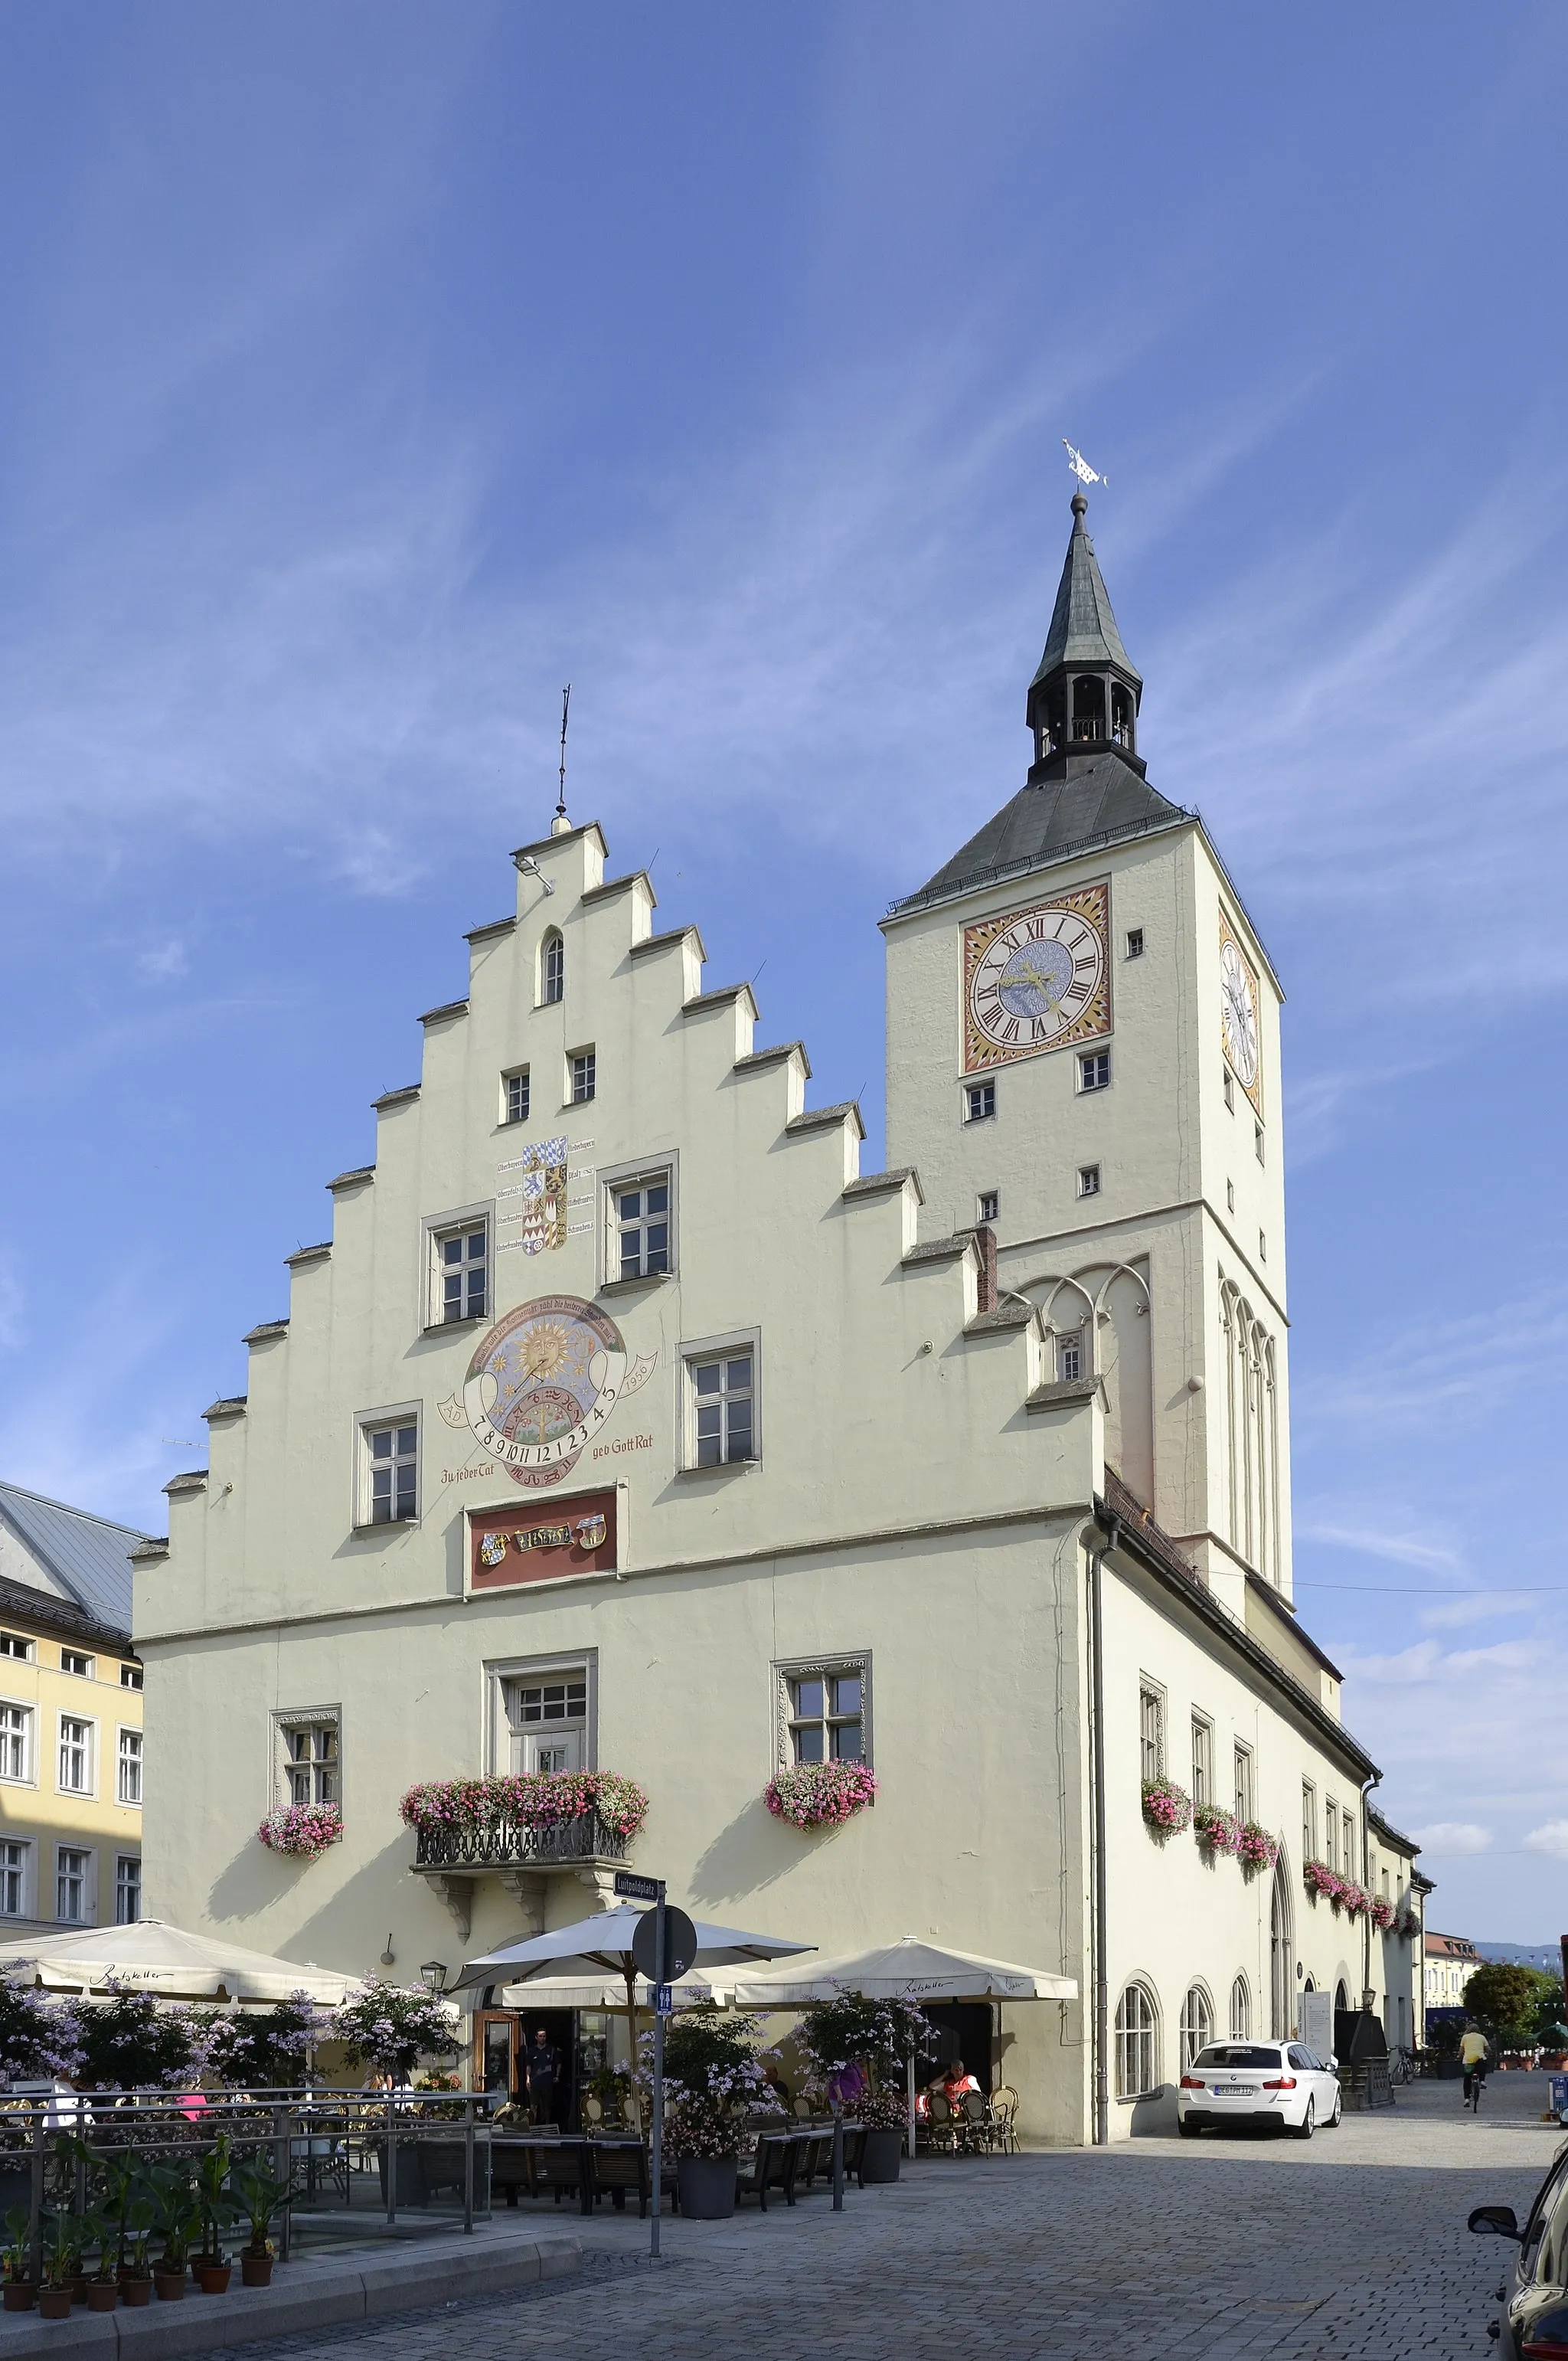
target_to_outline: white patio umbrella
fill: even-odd
[[[858,1993],[870,2000],[910,1997],[918,2002],[1005,2000],[1013,2002],[1075,1999],[1079,1987],[1071,1978],[952,1949],[906,1935],[895,1942],[860,1953],[813,1962],[810,1971],[796,1970],[736,1978],[732,1994],[738,2005],[765,2010],[787,2010],[837,1998],[842,1993]],[[910,2155],[914,2155],[916,2120],[915,2059],[906,2061]]]
[[[551,1989],[586,1978],[593,1979],[593,1989],[601,1989],[601,1978],[618,1979],[624,1984],[627,2008],[635,2008],[638,1972],[630,1946],[644,1908],[629,1904],[492,1952],[467,1963],[450,1991],[490,1984],[535,1986],[547,1979]],[[764,1961],[813,1950],[816,1946],[703,1922],[695,1922],[698,1948],[694,1966],[697,1970]]]
[[[360,1988],[363,1979],[292,1961],[235,1944],[223,1936],[192,1933],[150,1917],[128,1925],[101,1927],[68,1927],[0,1943],[0,1975],[51,1989],[92,1993],[113,1982],[168,1999],[280,2003],[302,1990],[322,2004],[337,2004]]]

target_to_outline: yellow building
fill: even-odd
[[[143,1672],[131,1644],[131,1550],[145,1538],[136,1532],[0,1482],[0,1928],[7,1937],[40,1927],[126,1923],[142,1916]]]

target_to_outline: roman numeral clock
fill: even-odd
[[[965,1071],[970,1073],[1104,1035],[1111,1030],[1107,882],[1099,882],[1032,906],[984,920],[963,929],[963,1056]]]

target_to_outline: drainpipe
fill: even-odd
[[[1105,1779],[1104,1768],[1102,1598],[1103,1558],[1115,1544],[1117,1531],[1114,1521],[1108,1535],[1097,1525],[1087,1526],[1081,1538],[1088,1556],[1091,1654],[1091,1752],[1094,1808],[1093,1946],[1094,1957],[1094,2104],[1093,2146],[1109,2145],[1109,2012]]]

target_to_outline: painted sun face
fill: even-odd
[[[1109,998],[1105,941],[1108,892],[1102,884],[964,929],[965,1065],[971,1071],[1108,1031]]]
[[[1256,1106],[1261,1098],[1261,1053],[1257,981],[1225,918],[1221,917],[1221,1029],[1225,1058]]]

